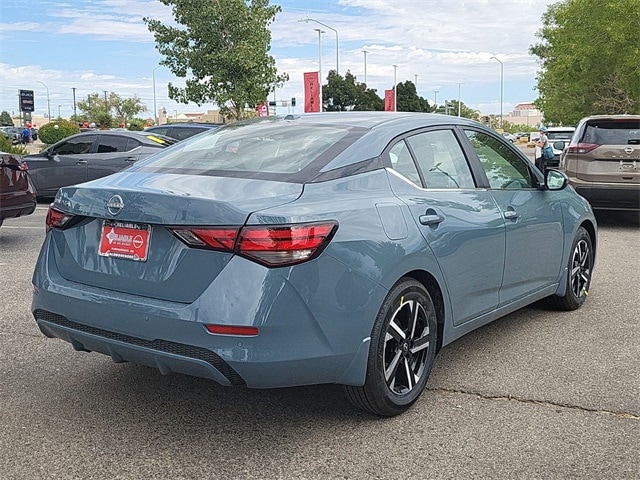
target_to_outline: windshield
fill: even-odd
[[[364,133],[365,129],[331,125],[312,125],[301,123],[281,121],[264,121],[230,125],[204,133],[181,142],[146,161],[141,162],[134,168],[142,171],[210,175],[263,175],[270,176],[277,175],[279,179],[287,180],[286,176],[293,176],[313,165],[319,168],[318,163],[325,164],[352,143]]]

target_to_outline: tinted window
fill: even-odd
[[[278,175],[280,179],[285,180],[283,176],[296,174],[321,157],[330,159],[348,146],[364,132],[360,129],[332,126],[296,124],[280,121],[239,124],[211,131],[200,136],[185,140],[150,160],[140,164],[140,168],[171,172],[176,171],[193,174],[213,174],[218,171]]]
[[[128,137],[112,136],[100,136],[97,148],[97,153],[110,153],[123,152],[128,151],[127,145],[128,145]]]
[[[90,152],[92,146],[96,138],[95,134],[76,138],[71,138],[55,147],[51,152],[52,155],[84,154]]]
[[[418,134],[410,137],[407,140],[416,158],[426,184],[426,188],[475,188],[475,184],[465,157],[459,144],[451,130],[438,130]]]
[[[590,120],[586,126],[583,137],[582,142],[601,145],[617,145],[640,144],[640,122],[637,120]]]
[[[394,145],[389,152],[389,156],[392,168],[397,171],[416,185],[422,186],[418,171],[410,152],[405,141],[401,141]]]
[[[491,188],[498,189],[507,189],[532,188],[534,185],[530,170],[524,160],[523,160],[500,141],[486,134],[474,131],[466,130],[465,132],[478,156],[482,166],[487,176]]]
[[[207,128],[203,127],[199,127],[177,128],[177,127],[172,129],[170,136],[179,140],[183,140],[190,137],[207,130]],[[155,132],[158,133],[160,132]]]

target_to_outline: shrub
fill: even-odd
[[[78,125],[76,123],[61,119],[56,119],[56,120],[46,124],[39,128],[38,135],[42,142],[48,145],[53,144],[67,137],[80,132]]]
[[[10,139],[6,138],[4,135],[0,135],[0,151],[2,152],[15,154],[20,155],[26,155],[29,153],[25,147],[21,144],[13,145]]]

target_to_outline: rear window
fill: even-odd
[[[583,137],[581,141],[585,143],[604,145],[617,145],[640,144],[640,120],[635,119],[623,120],[589,120],[585,128]]]
[[[141,162],[135,169],[152,172],[181,173],[185,174],[247,176],[254,178],[268,178],[288,181],[305,181],[299,173],[305,171],[312,175],[362,135],[367,129],[330,125],[313,125],[282,121],[263,121],[230,125],[187,139],[146,161]]]
[[[552,141],[564,140],[565,141],[570,141],[573,135],[574,131],[572,130],[570,131],[548,131],[547,134],[549,140]]]

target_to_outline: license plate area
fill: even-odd
[[[102,227],[98,252],[100,256],[120,258],[136,261],[146,261],[147,257],[151,231],[151,226],[147,224],[141,224],[108,220],[104,220]]]

